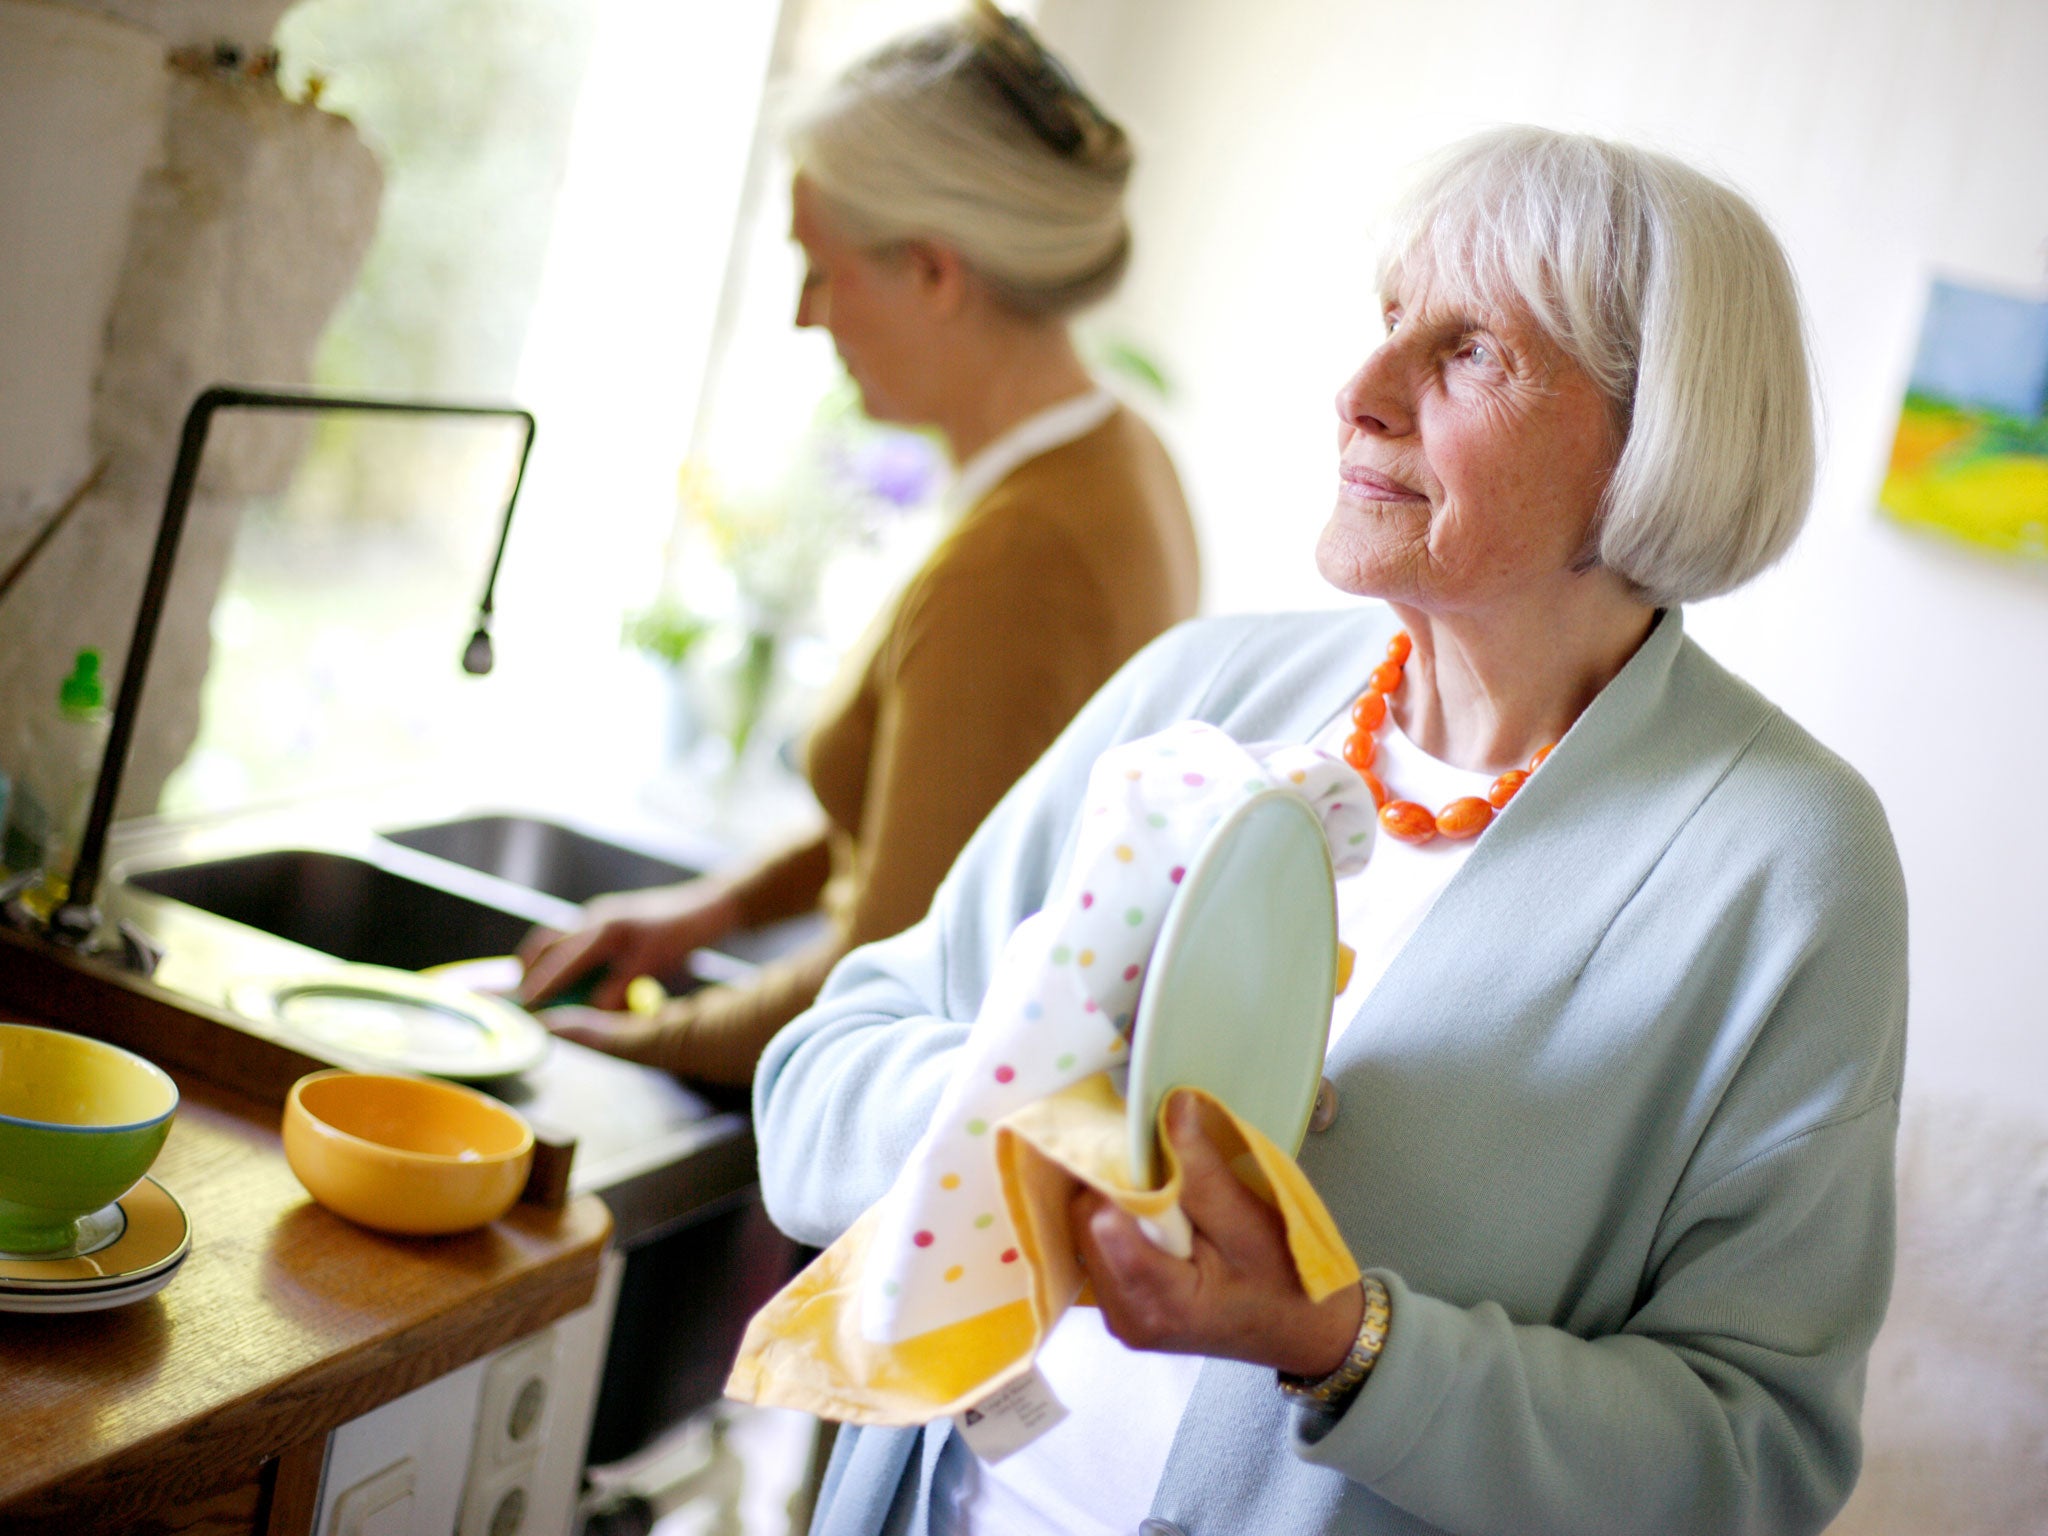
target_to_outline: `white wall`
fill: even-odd
[[[1167,425],[1198,508],[1213,610],[1340,602],[1313,574],[1311,541],[1331,501],[1335,389],[1373,337],[1370,225],[1417,156],[1493,121],[1528,120],[1630,137],[1680,153],[1736,182],[1756,199],[1786,238],[1807,293],[1829,420],[1825,470],[1810,530],[1791,562],[1744,592],[1688,611],[1690,632],[1856,765],[1882,794],[1900,843],[1913,903],[1912,1085],[2040,1108],[2048,1078],[2048,931],[2043,902],[2048,826],[2030,781],[2048,752],[2048,569],[2012,567],[1905,534],[1876,517],[1875,500],[1931,269],[2023,286],[2041,282],[2048,245],[2048,7],[2037,0],[1659,0],[1461,0],[1453,5],[1364,0],[1047,0],[1044,25],[1140,139],[1137,260],[1126,294],[1104,320],[1156,347],[1181,386]]]

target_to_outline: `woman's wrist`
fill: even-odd
[[[1391,1322],[1391,1300],[1384,1284],[1371,1275],[1365,1275],[1357,1294],[1362,1306],[1359,1321],[1340,1361],[1325,1374],[1314,1377],[1278,1372],[1278,1386],[1291,1399],[1330,1414],[1341,1413],[1362,1386],[1380,1357]]]
[[[1298,1315],[1287,1325],[1286,1354],[1268,1353],[1265,1358],[1282,1376],[1316,1380],[1338,1369],[1346,1359],[1364,1315],[1367,1293],[1362,1283],[1347,1288],[1312,1306],[1305,1321]]]
[[[708,942],[749,925],[748,909],[743,887],[737,882],[719,875],[712,874],[699,877],[700,895],[690,916],[694,924],[708,935],[702,942]]]
[[[733,901],[733,928],[752,928],[805,913],[816,907],[833,870],[828,836],[823,832],[798,840],[737,869],[707,874],[699,879],[713,881]]]

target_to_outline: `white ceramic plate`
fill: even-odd
[[[1320,1080],[1334,997],[1337,936],[1332,864],[1319,819],[1300,797],[1278,788],[1251,796],[1212,831],[1191,864],[1161,926],[1137,1005],[1127,1091],[1129,1148],[1134,1172],[1147,1187],[1159,1179],[1155,1127],[1159,1104],[1178,1086],[1204,1089],[1291,1154],[1301,1146]]]
[[[340,965],[308,975],[246,978],[229,988],[229,1006],[322,1057],[369,1070],[396,1068],[457,1080],[484,1080],[522,1072],[540,1063],[552,1039],[543,1023],[510,1002],[478,993],[449,979],[369,965]]]
[[[190,1224],[179,1202],[156,1180],[147,1176],[112,1206],[88,1219],[81,1244],[65,1252],[36,1256],[0,1255],[0,1311],[27,1313],[85,1312],[125,1305],[156,1293],[168,1284],[190,1253]]]
[[[126,1285],[75,1291],[25,1292],[0,1289],[0,1312],[35,1314],[64,1314],[107,1310],[145,1299],[166,1287],[182,1267],[181,1259],[177,1263],[143,1280]]]

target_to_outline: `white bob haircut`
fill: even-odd
[[[1048,141],[989,75],[972,18],[897,38],[859,61],[791,116],[786,139],[795,165],[849,236],[879,248],[925,238],[955,250],[1007,308],[1026,317],[1062,318],[1112,293],[1128,264],[1131,241],[1122,199],[1134,159],[1125,133],[1089,106],[1077,143],[1065,150]]]
[[[1517,302],[1607,395],[1623,444],[1585,559],[1621,574],[1648,600],[1663,605],[1708,597],[1738,587],[1782,557],[1805,520],[1815,473],[1814,391],[1796,282],[1784,251],[1756,208],[1733,189],[1666,155],[1589,136],[1518,125],[1489,131],[1454,145],[1432,164],[1399,209],[1378,277],[1383,294],[1408,277],[1427,282],[1436,295],[1483,312]]]

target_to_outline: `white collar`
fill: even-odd
[[[1083,437],[1107,420],[1119,405],[1116,397],[1098,386],[1032,414],[973,455],[961,468],[943,498],[947,513],[955,515],[974,504],[1018,467],[1033,458]]]

